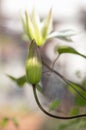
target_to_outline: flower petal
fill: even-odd
[[[46,39],[48,32],[49,34],[51,29],[52,25],[51,27],[52,23],[52,10],[51,8],[44,22],[44,25],[42,29],[42,34],[44,39]]]
[[[72,38],[71,37],[76,35],[80,32],[73,31],[75,30],[68,29],[67,30],[59,31],[55,31],[48,35],[47,39],[56,38],[58,38],[62,40],[69,41],[67,42],[72,42]]]
[[[35,39],[35,33],[34,28],[29,15],[28,14],[26,10],[25,14],[25,18],[26,22],[27,32],[26,32],[29,37],[31,40],[34,39]]]
[[[36,40],[35,38],[37,45],[41,45],[42,43],[42,36],[40,28],[40,20],[38,15],[35,9],[33,9],[32,14],[32,22],[34,27],[35,35]]]

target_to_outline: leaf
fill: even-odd
[[[37,83],[36,87],[39,92],[43,94],[43,91],[40,85],[38,84]]]
[[[66,80],[69,82],[67,86],[68,87],[69,87],[70,92],[74,93],[73,94],[77,93],[75,90],[75,89],[79,91],[80,92],[84,92],[86,95],[86,90],[85,86],[82,86],[82,85],[69,80]],[[72,86],[72,87],[71,88],[71,86]]]
[[[60,100],[57,99],[55,100],[51,103],[49,107],[49,111],[56,109],[60,103]]]
[[[67,127],[68,129],[70,124],[67,123],[63,123],[59,125],[58,130],[67,130]]]
[[[72,121],[68,120],[66,121],[68,122],[62,123],[60,124],[58,128],[58,130],[70,130],[68,129],[72,128],[72,130],[74,129],[77,130],[75,129],[78,124],[80,121],[81,120],[77,119],[75,120],[70,120]]]
[[[70,112],[70,116],[74,116],[79,114],[79,111],[78,107],[73,107]]]
[[[19,125],[19,124],[16,118],[13,118],[12,120],[15,126],[18,127]]]
[[[86,86],[86,76],[85,76],[82,81],[82,85],[84,86]],[[86,87],[85,87],[85,88],[86,88]]]
[[[77,70],[75,73],[75,75],[78,77],[76,78],[81,78],[81,74],[80,70]],[[83,85],[83,84],[82,83],[82,85]]]
[[[80,106],[86,106],[86,90],[83,86],[82,88],[82,85],[78,85],[77,83],[71,82],[69,82],[71,83],[67,86],[70,92],[75,95],[75,105]]]
[[[10,119],[6,117],[4,118],[3,118],[1,122],[1,126],[4,127],[6,126],[9,120]]]
[[[68,53],[71,54],[75,54],[80,56],[84,58],[86,58],[86,56],[82,54],[77,51],[72,47],[66,46],[59,46],[56,48],[56,52],[58,52],[60,54]]]
[[[56,31],[52,32],[48,37],[48,39],[54,38],[58,38],[62,40],[69,41],[67,42],[72,42],[72,38],[71,37],[77,34],[77,32],[73,30],[67,29],[69,30],[57,31],[59,32]]]
[[[24,86],[24,85],[26,82],[26,76],[25,75],[18,78],[16,78],[10,75],[7,75],[10,79],[17,83],[18,86]]]
[[[75,104],[78,106],[82,106],[80,107],[85,106],[86,106],[86,101],[81,99],[81,98],[78,94],[75,99]]]

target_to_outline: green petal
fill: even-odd
[[[36,39],[35,38],[37,45],[41,45],[42,41],[42,36],[40,28],[40,20],[38,15],[35,9],[33,9],[32,14],[32,21],[34,28],[35,33],[35,37]]]
[[[25,13],[25,18],[26,22],[27,32],[26,32],[29,37],[31,40],[34,39],[35,39],[35,33],[33,25],[31,21],[30,17],[26,11]]]
[[[27,29],[25,20],[21,15],[21,19],[23,27],[25,34],[27,31]]]
[[[43,25],[42,31],[43,39],[46,39],[47,35],[50,31],[51,29],[50,30],[52,23],[52,16],[51,18],[52,14],[52,10],[51,8],[44,22],[44,27]]]

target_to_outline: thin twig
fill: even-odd
[[[57,56],[52,64],[52,68],[54,68],[55,65],[57,60],[58,60],[58,59],[60,55],[57,55]]]

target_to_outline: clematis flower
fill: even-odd
[[[35,10],[36,9],[33,9],[31,17],[27,11],[25,13],[23,18],[22,16],[22,21],[23,27],[25,34],[25,35],[29,40],[33,40],[34,39],[35,40],[37,45],[40,46],[42,46],[45,42],[48,37],[48,36],[52,30],[52,12],[51,8],[48,14],[45,19],[46,20],[41,21],[39,18],[39,16]]]
[[[35,10],[36,9],[33,9],[31,17],[27,11],[25,13],[23,18],[22,16],[22,22],[25,35],[25,38],[31,41],[34,39],[36,42],[37,46],[41,46],[45,44],[43,43],[47,42],[45,41],[49,39],[55,38],[69,42],[72,42],[72,38],[70,37],[77,35],[75,34],[79,34],[75,31],[70,29],[61,30],[59,31],[55,30],[57,31],[53,31],[52,15],[52,10],[51,8],[49,12],[48,13],[48,14],[45,19],[41,21],[39,17],[39,16]]]

